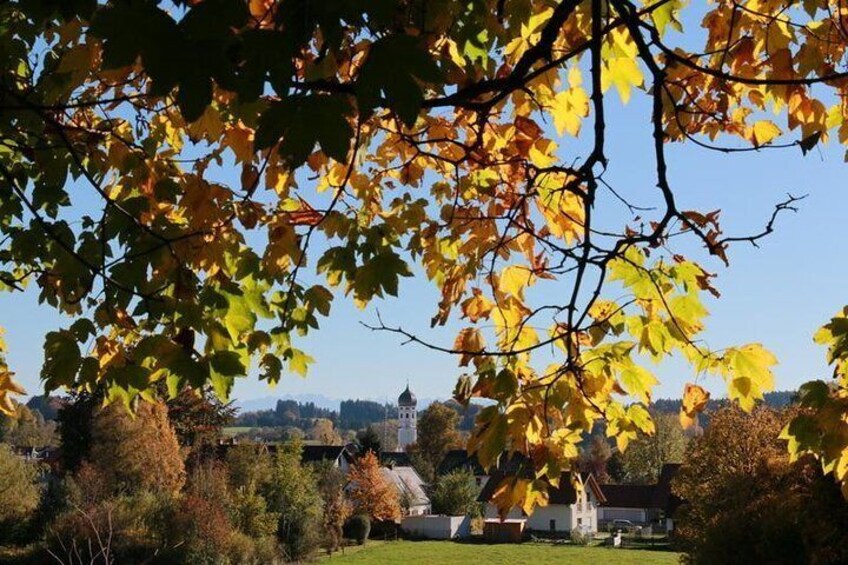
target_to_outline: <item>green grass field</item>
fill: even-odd
[[[345,555],[338,554],[327,560],[335,565],[352,564],[379,564],[396,563],[411,564],[486,565],[528,563],[536,565],[557,564],[580,565],[600,565],[611,563],[618,565],[676,565],[679,561],[679,554],[666,551],[619,549],[603,547],[581,547],[535,543],[511,544],[496,544],[462,543],[443,541],[422,541],[372,542],[362,548],[348,548]]]

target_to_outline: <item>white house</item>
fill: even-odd
[[[383,475],[397,489],[405,515],[425,515],[431,512],[431,502],[425,491],[426,484],[412,466],[388,466],[380,468]]]
[[[679,464],[665,464],[662,469],[659,480],[656,484],[648,485],[623,484],[617,485],[601,485],[607,503],[599,508],[598,519],[602,527],[615,520],[626,520],[632,522],[636,525],[656,525],[663,526],[669,530],[673,529],[673,523],[672,516],[681,501],[671,493],[671,481],[679,469]]]
[[[575,489],[568,473],[564,473],[560,479],[560,486],[549,490],[549,504],[543,507],[538,507],[528,516],[518,507],[513,508],[504,519],[511,520],[527,519],[525,529],[532,531],[560,534],[568,533],[577,527],[589,532],[596,532],[598,525],[598,506],[606,500],[600,486],[591,474],[576,476],[579,488]],[[486,503],[485,516],[487,520],[495,520],[499,518],[496,506],[490,502],[495,491],[504,478],[502,474],[496,473],[488,480],[477,500]]]
[[[322,445],[304,445],[302,448],[301,463],[305,464],[310,463],[318,463],[322,461],[330,461],[336,467],[346,474],[350,468],[354,461],[354,455],[352,449],[348,446]]]

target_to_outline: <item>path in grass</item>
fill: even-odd
[[[444,541],[424,541],[418,542],[398,541],[383,543],[376,542],[372,547],[366,547],[347,555],[338,555],[324,562],[332,565],[355,564],[384,564],[397,563],[410,564],[487,565],[525,563],[537,565],[556,564],[583,565],[596,565],[610,563],[617,565],[676,565],[679,561],[679,554],[662,551],[616,549],[604,547],[580,547],[531,543],[517,544],[496,544],[460,543]]]

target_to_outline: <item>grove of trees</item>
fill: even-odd
[[[798,408],[783,412],[761,406],[748,414],[735,407],[725,407],[713,415],[703,435],[693,439],[687,450],[679,473],[672,483],[673,492],[686,501],[675,514],[675,541],[686,554],[686,562],[700,564],[725,563],[729,564],[758,563],[792,564],[797,563],[836,564],[848,561],[848,508],[837,485],[823,473],[816,461],[809,456],[791,462],[785,446],[778,436]]]
[[[454,391],[459,402],[486,398],[468,446],[487,468],[506,450],[521,454],[530,480],[511,481],[495,501],[502,510],[544,502],[548,483],[575,462],[582,436],[600,422],[620,450],[657,427],[646,409],[658,380],[649,360],[684,359],[697,377],[684,387],[680,420],[691,424],[710,399],[699,379],[709,375],[725,381],[729,398],[747,412],[773,387],[776,356],[759,343],[706,343],[704,295],[718,296],[713,275],[701,263],[710,256],[727,263],[734,245],[756,244],[779,227],[781,215],[799,206],[800,196],[779,197],[752,233],[725,234],[717,210],[684,208],[670,172],[669,144],[689,144],[691,151],[811,151],[821,143],[848,143],[845,7],[837,0],[708,4],[699,29],[684,16],[692,7],[675,0],[603,0],[430,2],[426,0],[179,0],[17,1],[0,2],[0,260],[0,291],[37,293],[39,302],[68,320],[45,335],[42,380],[45,390],[101,391],[103,402],[138,410],[141,403],[208,387],[225,402],[237,380],[253,372],[272,384],[288,373],[305,375],[313,359],[303,348],[303,336],[318,329],[342,295],[359,306],[400,293],[400,280],[417,272],[437,288],[431,325],[460,324],[453,343],[437,343],[425,331],[377,318],[369,327],[455,357],[465,371]],[[835,371],[802,389],[803,412],[783,431],[793,457],[812,456],[848,491],[848,308],[815,333]],[[608,135],[610,107],[644,97],[650,133],[631,142],[650,151],[651,186],[615,186],[605,176],[617,163]],[[13,412],[12,396],[23,394],[0,341],[0,411]]]

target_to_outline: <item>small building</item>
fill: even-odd
[[[526,520],[526,530],[554,534],[569,534],[575,527],[591,533],[597,532],[598,524],[597,507],[606,501],[600,486],[591,474],[582,474],[576,477],[579,487],[575,489],[569,473],[563,473],[557,488],[550,488],[548,492],[549,501],[547,505],[538,507],[528,516],[518,507],[512,508],[506,517],[507,520]],[[478,501],[486,503],[485,516],[487,522],[491,520],[499,521],[497,507],[491,503],[491,498],[505,476],[500,472],[493,474],[479,495]]]
[[[458,516],[436,515],[411,515],[403,518],[401,526],[402,530],[408,535],[415,538],[446,540],[469,537],[471,532],[471,519],[467,516]]]
[[[431,514],[431,503],[426,491],[426,484],[412,466],[387,466],[380,469],[384,477],[395,486],[398,492],[403,512],[407,516],[417,516]]]
[[[486,541],[494,543],[520,543],[523,539],[527,520],[523,518],[508,519],[502,521],[498,519],[489,519],[485,520],[484,525],[483,536]]]
[[[673,528],[673,514],[682,501],[671,492],[671,482],[679,468],[679,464],[666,464],[662,467],[658,483],[649,485],[621,484],[617,485],[608,484],[601,487],[607,502],[599,508],[598,518],[602,528],[615,520],[627,520],[636,525],[658,525],[669,531]]]
[[[354,453],[350,447],[346,446],[324,445],[303,445],[301,459],[301,463],[306,464],[315,463],[319,463],[323,461],[330,461],[336,467],[346,474],[355,460]]]
[[[626,520],[638,525],[648,524],[656,520],[658,509],[654,508],[653,500],[654,496],[654,485],[616,484],[609,484],[601,486],[608,503],[599,509],[598,518],[603,525],[616,520]]]

